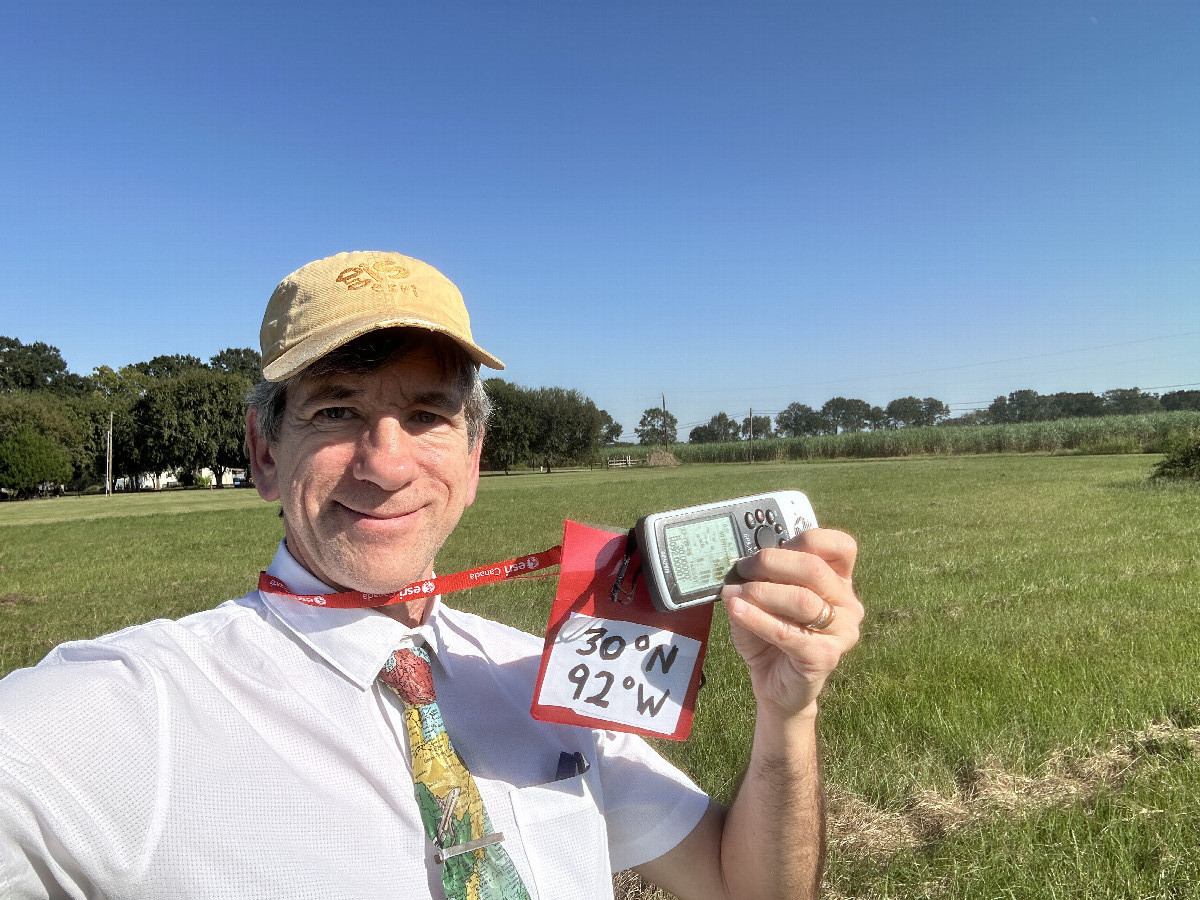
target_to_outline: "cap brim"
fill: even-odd
[[[374,315],[362,320],[340,321],[336,327],[321,331],[306,337],[263,368],[263,376],[266,380],[274,382],[282,381],[296,374],[330,352],[357,338],[377,330],[405,327],[426,330],[444,335],[459,345],[476,364],[499,370],[505,369],[503,362],[474,343],[438,324],[414,317],[403,317],[381,321]]]

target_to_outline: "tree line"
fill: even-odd
[[[112,475],[137,486],[169,471],[187,485],[205,468],[221,478],[227,470],[247,467],[242,445],[245,395],[260,373],[259,353],[249,348],[227,348],[206,361],[187,355],[164,355],[116,369],[101,365],[86,377],[69,372],[58,349],[41,342],[26,344],[0,335],[0,488],[24,496],[49,483],[79,489],[105,482],[109,422],[113,431]],[[1200,390],[1179,390],[1159,395],[1134,388],[1094,394],[1062,392],[1045,396],[1026,389],[998,397],[986,408],[951,419],[949,406],[936,398],[902,397],[880,408],[857,398],[833,397],[817,409],[795,401],[774,417],[758,415],[737,420],[722,411],[689,432],[688,443],[705,444],[774,437],[803,437],[926,426],[987,425],[1175,410],[1200,410]],[[552,468],[593,462],[601,447],[619,442],[623,427],[581,392],[557,387],[526,388],[495,377],[484,382],[494,407],[483,450],[483,468],[507,472],[516,467]],[[645,410],[634,432],[642,445],[677,444],[678,419],[664,405]]]
[[[46,485],[65,485],[74,490],[105,483],[108,430],[112,421],[112,475],[134,486],[157,483],[161,473],[173,473],[182,484],[194,483],[200,470],[211,470],[219,487],[227,470],[247,468],[243,446],[245,395],[260,376],[260,353],[247,348],[229,348],[205,361],[190,355],[166,355],[115,369],[103,365],[85,377],[68,372],[59,349],[40,342],[26,345],[16,339],[0,336],[0,488],[25,497]],[[507,471],[515,467],[551,468],[590,462],[601,445],[617,441],[623,428],[581,392],[556,387],[526,388],[495,378],[484,382],[494,407],[483,451],[484,468]]]
[[[959,417],[948,424],[1000,424],[1047,421],[1071,418],[1088,418],[1112,415],[1134,415],[1161,411],[1200,410],[1200,390],[1175,390],[1160,395],[1135,388],[1108,390],[1102,394],[1062,392],[1050,395],[1041,395],[1032,390],[1021,390],[997,398],[985,409]]]
[[[229,348],[204,361],[191,355],[164,355],[116,369],[101,365],[86,377],[69,372],[58,349],[41,342],[26,345],[13,338],[0,336],[0,487],[18,496],[28,496],[49,483],[79,489],[105,482],[110,422],[112,429],[112,475],[136,486],[171,471],[184,483],[193,483],[202,469],[213,471],[218,486],[225,472],[247,466],[243,449],[245,396],[260,372],[259,352],[246,348]]]
[[[599,409],[592,400],[578,391],[556,387],[526,388],[495,377],[483,382],[493,405],[482,453],[481,465],[485,470],[509,472],[515,466],[545,468],[548,472],[554,467],[591,462],[601,445],[616,443],[623,429],[605,410]]]
[[[952,418],[949,406],[937,398],[908,396],[890,401],[884,408],[856,398],[833,397],[817,409],[795,401],[774,417],[759,415],[745,417],[739,422],[724,412],[717,413],[707,423],[690,429],[688,444],[720,443],[770,437],[812,437],[849,432],[874,431],[938,425],[953,426],[1007,424],[1179,410],[1200,410],[1200,390],[1176,390],[1161,395],[1134,388],[1109,390],[1101,394],[1068,391],[1044,396],[1026,388],[995,399],[987,408]],[[636,431],[640,445],[677,443],[678,420],[664,406],[645,409]]]
[[[689,431],[688,444],[720,443],[747,440],[755,438],[816,436],[843,432],[937,424],[949,416],[949,408],[938,399],[909,397],[897,399],[882,408],[854,398],[835,397],[829,400],[818,410],[798,402],[792,403],[773,419],[768,415],[745,416],[740,421],[724,412],[717,413],[705,424],[696,426]],[[669,444],[677,442],[678,420],[663,406],[645,410],[635,430],[640,444]]]
[[[825,402],[819,410],[798,402],[792,403],[772,419],[769,415],[746,416],[739,422],[724,412],[717,413],[705,424],[694,427],[689,433],[688,444],[718,443],[776,437],[802,437],[868,430],[876,430],[938,424],[949,417],[950,407],[935,398],[906,397],[893,400],[884,409],[855,398],[835,397]],[[676,443],[678,422],[664,407],[646,409],[635,431],[641,444]]]

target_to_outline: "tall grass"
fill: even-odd
[[[1176,411],[1123,416],[1111,416],[1004,425],[949,427],[921,427],[809,437],[756,440],[753,447],[755,461],[788,461],[849,458],[888,458],[912,456],[1035,452],[1093,454],[1163,453],[1173,435],[1200,427],[1200,411]],[[724,463],[749,461],[750,448],[747,441],[710,444],[676,444],[669,448],[680,463]],[[642,459],[658,447],[605,447],[602,458],[629,456]]]

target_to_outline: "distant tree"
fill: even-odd
[[[923,416],[922,401],[913,395],[892,400],[888,403],[885,411],[889,421],[889,428],[901,428],[915,426],[920,422]]]
[[[143,449],[139,444],[142,432],[139,421],[135,418],[135,403],[130,403],[123,415],[119,411],[113,416],[112,471],[114,481],[124,478],[131,490],[139,488],[144,477],[158,477],[167,467],[155,467],[144,459]]]
[[[752,423],[750,417],[745,417],[742,422],[740,427],[740,431],[742,439],[748,439],[751,435],[751,426],[753,426],[753,436],[756,440],[760,438],[765,439],[775,436],[772,426],[772,421],[770,416],[754,416]]]
[[[620,423],[615,422],[607,411],[601,410],[602,419],[601,442],[604,445],[612,445],[618,442],[622,433],[623,429]]]
[[[136,486],[138,476],[146,473],[139,462],[132,413],[134,405],[154,380],[134,365],[126,365],[117,370],[107,366],[95,367],[88,379],[92,385],[92,393],[77,403],[76,424],[90,452],[91,466],[82,476],[91,483],[102,483],[107,473],[108,451],[108,431],[111,413],[113,426],[112,471],[113,479],[126,478]]]
[[[741,431],[736,421],[732,419],[724,412],[720,412],[712,417],[707,424],[698,426],[692,429],[689,435],[688,441],[693,444],[730,442],[739,440]]]
[[[206,365],[199,358],[189,355],[174,354],[157,356],[148,361],[134,364],[136,369],[152,379],[158,380],[174,378],[198,369],[207,369]]]
[[[58,348],[39,342],[24,344],[16,338],[0,336],[0,392],[52,390],[59,386],[75,389],[82,387],[82,380],[70,374]]]
[[[1026,389],[1013,392],[1008,396],[1008,404],[1015,416],[1015,422],[1028,422],[1045,421],[1051,419],[1051,411],[1048,397],[1043,397],[1033,390]]]
[[[70,483],[72,487],[79,489],[95,484],[103,484],[106,471],[107,449],[107,438],[111,412],[114,424],[118,418],[127,418],[133,402],[108,398],[94,391],[86,394],[62,397],[59,401],[59,408],[71,423],[78,438],[77,444],[71,448],[74,472]]]
[[[1105,409],[1108,414],[1121,415],[1128,415],[1152,412],[1162,409],[1158,394],[1140,392],[1140,388],[1134,387],[1129,389],[1117,389],[1106,391],[1103,396]]]
[[[52,398],[34,392],[23,392],[0,396],[0,440],[25,426],[63,446],[69,446],[77,437],[68,418],[61,409],[61,405]]]
[[[1105,415],[1104,400],[1099,396],[1090,392],[1059,392],[1048,397],[1049,418],[1054,419],[1091,417]]]
[[[251,348],[226,348],[210,358],[210,368],[215,371],[223,372],[242,376],[254,383],[261,379],[261,354]]]
[[[67,372],[53,380],[49,388],[50,392],[57,395],[70,397],[86,394],[94,390],[90,378],[69,372]]]
[[[134,365],[125,365],[117,371],[108,366],[95,367],[90,378],[94,390],[107,398],[117,399],[131,403],[141,396],[145,389],[154,380],[146,372]]]
[[[535,461],[548,469],[574,462],[586,462],[592,458],[600,446],[604,430],[615,426],[617,435],[620,429],[607,413],[598,409],[591,400],[577,391],[554,387],[527,389],[494,377],[484,384],[493,404],[493,412],[484,441],[482,464],[485,469],[510,471],[513,465]]]
[[[66,482],[72,475],[72,466],[68,451],[28,426],[21,426],[7,436],[0,444],[0,486],[14,492],[19,496],[30,496],[44,483],[60,484]]]
[[[515,464],[528,462],[531,458],[539,424],[532,397],[525,389],[498,378],[490,378],[484,384],[493,405],[493,412],[485,433],[482,462],[484,468],[491,470],[502,470],[507,474]]]
[[[939,399],[931,397],[927,397],[922,399],[922,416],[920,424],[927,426],[939,424],[950,416],[951,411],[949,406]]]
[[[250,382],[242,376],[209,371],[205,369],[158,381],[149,387],[133,408],[137,445],[136,457],[143,471],[154,473],[170,470],[194,473],[206,467],[212,470],[219,486],[225,470],[246,465],[243,449],[245,398]]]
[[[658,444],[669,445],[677,442],[677,435],[678,421],[674,415],[660,407],[653,407],[645,410],[635,430],[641,445],[653,445]]]
[[[824,433],[827,426],[821,413],[809,406],[794,401],[776,416],[776,427],[779,434],[785,437],[815,436]]]
[[[70,412],[66,399],[45,391],[0,394],[0,441],[24,428],[48,440],[65,451],[73,466],[81,471],[90,468],[91,460],[79,429]],[[67,476],[63,481],[71,480],[71,475]]]
[[[1171,411],[1178,410],[1200,410],[1200,390],[1179,390],[1163,394],[1160,399],[1160,403],[1163,409]]]
[[[1010,410],[1006,396],[1000,396],[995,398],[983,413],[983,424],[1004,424],[1015,422],[1015,411]]]
[[[538,428],[531,449],[547,470],[567,463],[588,461],[599,447],[603,421],[600,411],[591,400],[576,390],[570,390],[559,387],[544,387],[533,391],[533,404],[538,422]]]
[[[865,418],[866,427],[872,431],[876,431],[883,430],[889,427],[889,419],[885,410],[878,406],[870,406],[869,410]]]
[[[988,409],[988,421],[993,424],[1002,424],[1041,421],[1045,421],[1051,418],[1050,398],[1041,396],[1035,391],[1028,388],[1010,393],[1007,397],[997,397]]]
[[[839,397],[829,399],[823,406],[820,414],[839,431],[848,432],[862,431],[865,427],[871,414],[871,405],[860,399]]]

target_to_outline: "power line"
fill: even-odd
[[[1200,329],[1176,334],[1049,352],[1016,357],[933,367],[885,374],[865,375],[816,382],[804,381],[805,389],[872,380],[891,379],[940,372],[954,371],[1064,356],[1074,354],[1112,349],[1200,335]],[[700,396],[720,393],[720,390],[680,388],[673,390],[673,395]],[[760,385],[756,389],[764,391],[794,388],[796,384],[792,382],[786,384]],[[1146,389],[1153,390],[1192,385],[1170,385]],[[948,405],[965,405],[965,403]]]
[[[875,379],[894,378],[938,372],[952,371],[1062,356],[1072,354],[1111,349],[1199,335],[1200,331],[1191,331],[1176,334],[1059,351],[1010,358],[942,366],[883,375],[873,375],[822,382],[806,382],[807,387],[855,382],[865,379]]]

